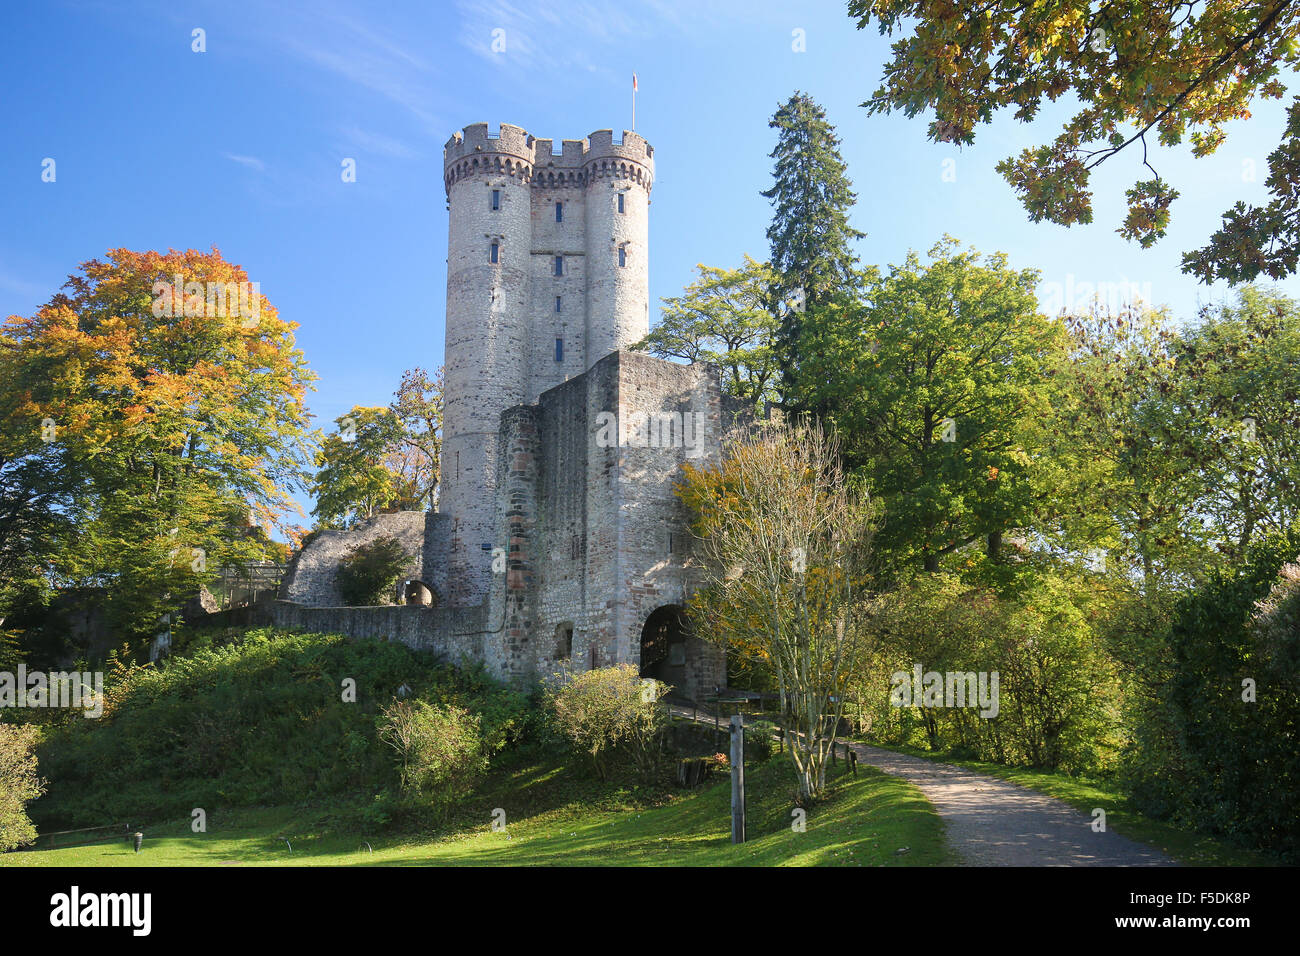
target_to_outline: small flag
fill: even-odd
[[[633,91],[637,91],[638,87],[637,76],[634,72],[633,77]]]

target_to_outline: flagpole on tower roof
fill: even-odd
[[[632,95],[632,131],[635,132],[635,99],[638,86],[636,73],[633,74]]]

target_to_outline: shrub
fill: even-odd
[[[773,723],[766,721],[761,721],[745,727],[744,735],[745,739],[745,755],[747,761],[761,762],[770,759],[774,752],[773,735],[779,733],[779,728]]]
[[[455,800],[469,793],[487,765],[480,729],[480,718],[457,706],[433,704],[423,700],[394,702],[383,709],[379,723],[379,737],[400,756],[402,789],[410,796],[427,796],[438,808],[449,809]]]
[[[556,729],[577,747],[588,754],[598,775],[604,780],[607,775],[607,757],[614,749],[626,749],[644,779],[653,780],[658,773],[662,734],[669,718],[658,700],[667,692],[667,686],[658,681],[642,678],[630,663],[611,667],[590,670],[572,677],[548,691],[547,701]]]
[[[1148,678],[1158,690],[1143,705],[1135,732],[1135,746],[1124,763],[1125,780],[1138,807],[1152,815],[1167,816],[1203,830],[1274,851],[1290,863],[1300,859],[1300,750],[1296,745],[1296,715],[1300,710],[1300,566],[1283,565],[1272,544],[1260,548],[1246,565],[1229,574],[1217,574],[1178,604],[1160,662],[1147,664]]]
[[[38,731],[34,726],[13,725],[0,722],[0,852],[29,843],[36,837],[36,831],[26,813],[26,804],[44,793],[44,783],[37,777],[37,760],[34,749]]]
[[[1009,595],[970,585],[953,575],[926,575],[875,601],[872,623],[879,640],[876,652],[865,657],[850,694],[862,700],[873,736],[888,742],[922,744],[985,760],[1077,773],[1104,771],[1112,766],[1121,747],[1118,670],[1095,624],[1107,610],[1081,583],[1062,575],[1043,571],[1028,577]],[[997,716],[985,718],[974,707],[892,706],[889,691],[894,673],[910,674],[918,663],[927,672],[999,673]]]
[[[341,561],[336,573],[339,590],[346,606],[369,606],[393,603],[392,597],[397,582],[407,569],[411,559],[401,543],[395,537],[385,536],[357,546]]]

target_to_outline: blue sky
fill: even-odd
[[[442,363],[447,220],[441,174],[441,148],[452,132],[472,122],[510,122],[555,141],[631,125],[631,73],[638,73],[637,128],[656,148],[650,255],[652,307],[690,281],[695,264],[736,265],[746,253],[765,258],[770,205],[758,193],[770,185],[771,113],[797,87],[821,102],[838,130],[859,201],[852,221],[868,234],[858,248],[864,262],[886,264],[931,247],[944,233],[1043,272],[1046,296],[1083,285],[1134,283],[1182,317],[1231,293],[1199,285],[1179,271],[1180,252],[1200,246],[1233,201],[1264,202],[1267,157],[1284,127],[1281,102],[1260,103],[1252,121],[1236,124],[1216,156],[1194,161],[1186,148],[1153,150],[1152,164],[1182,192],[1167,239],[1147,251],[1114,233],[1123,215],[1123,191],[1139,174],[1141,156],[1122,154],[1096,173],[1095,224],[1071,229],[1029,223],[1010,189],[992,169],[1001,158],[1051,138],[1065,113],[1049,108],[1031,127],[1002,118],[964,149],[927,142],[924,119],[872,116],[858,106],[877,87],[889,40],[854,28],[841,1],[782,4],[754,0],[395,3],[82,3],[45,0],[0,13],[0,314],[31,314],[81,262],[112,248],[217,248],[243,266],[284,317],[300,323],[299,343],[320,380],[310,403],[322,426],[355,405],[384,405],[407,367]],[[356,159],[357,182],[342,183],[340,162]],[[57,161],[55,183],[40,181],[45,157]],[[206,31],[206,53],[190,50],[196,27]],[[794,30],[804,30],[806,53],[791,49]],[[496,29],[505,30],[505,52],[490,49]],[[1300,280],[1282,286],[1300,298]]]

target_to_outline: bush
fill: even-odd
[[[457,706],[432,704],[423,700],[396,701],[383,709],[379,724],[379,738],[394,750],[400,757],[402,788],[410,796],[429,797],[435,806],[445,810],[450,808],[454,801],[470,792],[487,765],[480,729],[480,718]]]
[[[1292,863],[1300,859],[1300,749],[1297,745],[1296,713],[1300,713],[1300,566],[1282,563],[1273,545],[1267,545],[1234,573],[1217,575],[1178,605],[1162,656],[1147,665],[1156,693],[1144,703],[1135,732],[1136,744],[1125,764],[1125,780],[1138,807],[1151,815],[1165,817],[1251,845],[1270,849]]]
[[[0,722],[0,853],[31,842],[36,837],[36,831],[26,812],[26,804],[40,796],[44,790],[43,782],[37,776],[37,760],[34,750],[38,732],[34,726],[12,725]]]
[[[669,719],[659,700],[667,691],[667,686],[658,681],[641,679],[636,668],[628,663],[591,670],[568,678],[559,686],[548,691],[547,700],[556,729],[575,746],[589,755],[596,771],[603,781],[607,775],[607,759],[610,752],[619,749],[627,751],[644,779],[651,782],[658,774],[662,735]]]
[[[759,762],[769,760],[774,752],[773,735],[780,732],[778,726],[768,721],[760,721],[745,727],[745,759]]]
[[[1099,600],[1080,582],[1059,574],[1040,572],[1021,581],[1017,593],[1005,594],[967,584],[955,576],[934,574],[915,580],[880,598],[872,609],[878,649],[864,658],[851,695],[862,700],[872,735],[886,742],[923,745],[989,761],[1077,773],[1105,771],[1115,763],[1121,746],[1118,670],[1094,621],[1105,617]],[[891,707],[888,691],[894,672],[910,676],[918,663],[927,672],[969,672],[999,675],[997,716],[985,718],[973,707]]]
[[[345,606],[368,606],[390,604],[397,583],[411,563],[411,559],[402,544],[395,537],[385,536],[357,546],[341,561],[336,573],[336,581]]]

